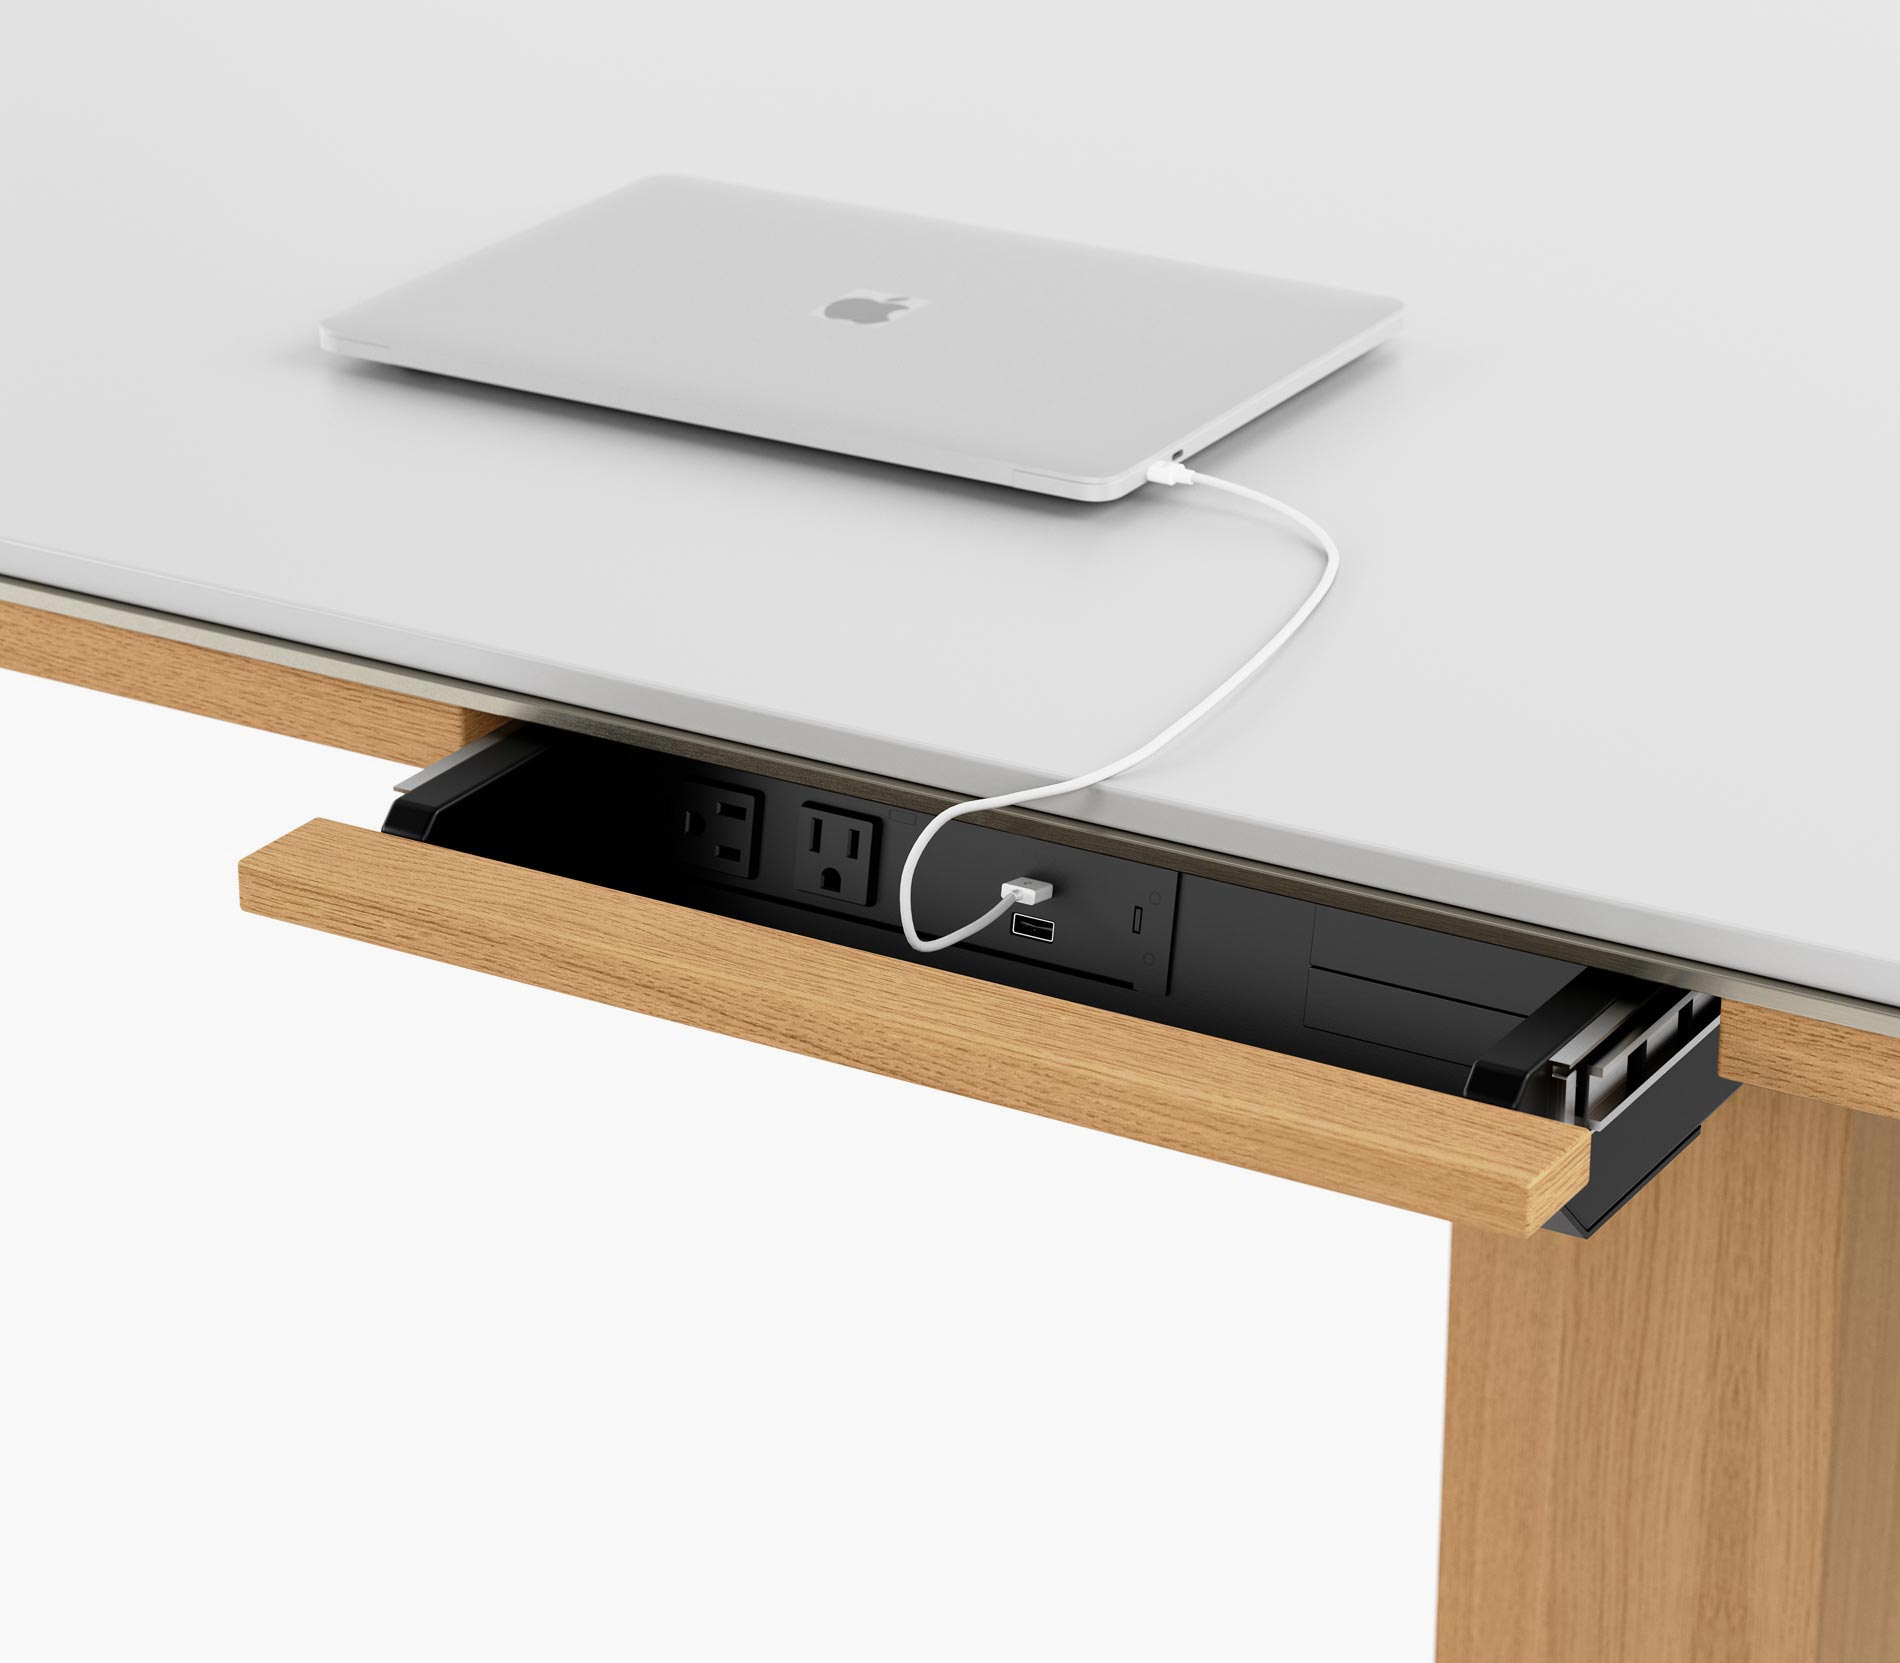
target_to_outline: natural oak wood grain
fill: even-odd
[[[1439,1663],[1881,1663],[1897,1656],[1900,1445],[1893,1409],[1900,1282],[1900,1124],[1751,1088],[1717,1113],[1700,1140],[1590,1243],[1549,1235],[1518,1243],[1461,1229],[1454,1232],[1439,1638]]]
[[[1868,1113],[1900,1117],[1900,1039],[1727,999],[1723,1006],[1721,1066],[1725,1076],[1768,1089],[1839,1104]]]
[[[1856,1116],[1850,1133],[1847,1220],[1834,1397],[1834,1436],[1822,1587],[1820,1663],[1900,1659],[1900,1415],[1895,1402],[1900,1383],[1900,1126],[1867,1116]]]
[[[0,667],[416,766],[434,762],[501,724],[503,718],[262,661],[7,602],[0,602]]]
[[[1532,1232],[1587,1179],[1588,1137],[1581,1131],[1481,1104],[752,925],[325,821],[315,821],[249,857],[240,866],[240,901],[247,910],[1276,1175],[1518,1236]]]

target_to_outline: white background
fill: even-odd
[[[57,1660],[778,1659],[1427,1659],[1431,1654],[1448,1231],[1431,1221],[268,922],[236,910],[239,856],[318,814],[374,825],[402,768],[0,672],[0,1470],[0,1654],[11,1663]]]

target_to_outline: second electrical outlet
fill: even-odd
[[[800,808],[794,870],[797,890],[827,899],[868,907],[874,902],[879,823],[876,819],[839,810],[820,803],[807,802]]]

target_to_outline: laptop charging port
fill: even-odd
[[[1017,912],[1012,919],[1012,934],[1043,942],[1053,942],[1055,935],[1055,926],[1053,921],[1024,912]]]

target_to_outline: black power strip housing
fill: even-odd
[[[1715,1069],[1719,1000],[1561,960],[1174,868],[960,821],[945,827],[920,863],[914,896],[919,930],[928,938],[988,910],[1006,877],[1047,877],[1057,893],[1031,915],[1018,911],[929,961],[941,968],[1520,1110],[1593,1125],[1592,1180],[1547,1227],[1587,1237],[1686,1145],[1733,1088]],[[887,955],[914,958],[897,922],[897,873],[927,817],[913,808],[659,750],[549,728],[523,727],[491,742],[397,798],[384,832]]]

